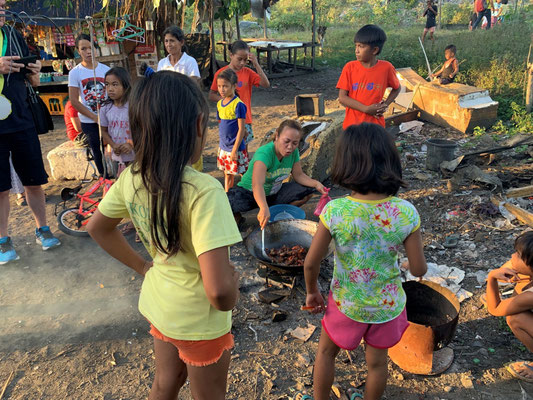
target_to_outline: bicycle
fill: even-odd
[[[86,226],[90,218],[98,206],[101,200],[109,190],[114,181],[103,177],[99,177],[96,182],[91,185],[87,191],[81,194],[79,193],[82,189],[84,183],[91,182],[95,177],[94,172],[91,179],[87,179],[88,170],[91,165],[96,172],[96,169],[92,162],[92,157],[87,149],[87,157],[88,165],[86,170],[84,179],[82,179],[81,184],[74,188],[64,188],[61,192],[61,198],[66,206],[66,202],[74,199],[78,199],[79,203],[77,207],[66,208],[58,214],[57,207],[60,203],[56,204],[56,212],[59,229],[63,232],[72,236],[85,237],[89,236]],[[101,196],[96,198],[92,197],[102,188]]]
[[[114,182],[112,180],[101,177],[85,192],[79,195],[82,185],[72,189],[62,189],[61,197],[65,202],[74,198],[80,199],[78,207],[66,208],[57,215],[58,225],[59,229],[65,233],[74,236],[82,237],[89,236],[86,226],[90,218],[96,210],[101,200]],[[101,188],[103,190],[101,198],[95,199],[91,197]]]

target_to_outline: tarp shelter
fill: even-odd
[[[64,18],[82,18],[94,15],[102,10],[102,0],[79,0],[76,2],[72,1],[73,6],[68,8],[64,7],[59,8],[52,6],[49,7],[45,6],[46,0],[18,0],[8,2],[6,8],[16,13],[25,12],[31,16],[44,15],[51,18],[57,17]],[[73,20],[61,19],[54,19],[55,23],[60,26],[70,24],[74,22]],[[52,26],[51,22],[44,19],[36,19],[37,25]],[[119,5],[125,0],[109,0],[110,6]],[[26,23],[28,23],[27,18],[23,18]],[[7,16],[10,20],[12,17]],[[31,21],[30,24],[34,25]]]

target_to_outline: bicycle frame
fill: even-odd
[[[91,198],[92,195],[103,186],[103,196],[107,193],[114,181],[100,177],[87,191],[82,194],[76,194],[76,196],[80,201],[78,209],[78,215],[84,219],[80,221],[80,225],[83,226],[87,224],[90,216],[91,216],[99,205],[100,199],[96,200]]]

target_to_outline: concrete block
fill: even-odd
[[[295,105],[297,116],[309,115],[316,116],[323,116],[325,111],[324,100],[323,94],[319,93],[320,94],[303,94],[295,96]]]
[[[87,158],[87,150],[84,148],[79,148],[75,147],[73,142],[67,141],[58,146],[50,151],[47,156],[53,179],[58,180],[80,180],[84,178],[88,163]],[[90,166],[89,173],[93,172]]]

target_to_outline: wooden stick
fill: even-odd
[[[506,202],[504,202],[503,206],[520,221],[529,226],[533,228],[533,214],[519,207]],[[499,206],[501,199],[494,196],[490,198],[492,203]]]
[[[527,186],[520,188],[516,188],[510,189],[506,192],[506,196],[507,198],[511,198],[526,197],[533,196],[533,185],[529,185],[531,186]]]
[[[8,386],[11,381],[12,378],[14,374],[14,369],[10,374],[7,380],[4,385],[1,393],[0,394],[0,400],[2,399]]]

